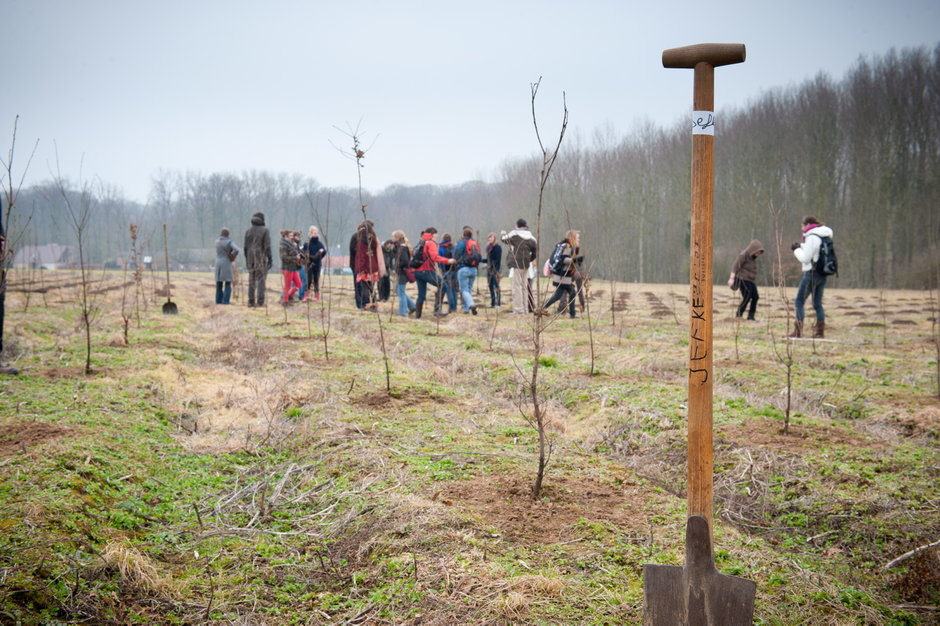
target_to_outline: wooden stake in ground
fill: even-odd
[[[700,44],[663,51],[663,67],[694,69],[692,167],[690,273],[690,323],[688,396],[688,517],[685,566],[644,565],[644,584],[646,603],[645,623],[657,625],[695,624],[732,625],[752,623],[755,584],[742,578],[718,575],[712,562],[711,533],[713,515],[712,362],[712,284],[714,149],[714,67],[743,62],[745,58],[744,44]]]

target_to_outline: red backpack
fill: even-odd
[[[458,261],[462,264],[471,267],[476,267],[481,262],[482,258],[481,250],[479,245],[474,239],[468,239],[465,245],[463,254]]]

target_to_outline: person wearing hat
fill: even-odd
[[[251,219],[251,227],[245,231],[243,248],[248,276],[248,307],[264,306],[265,302],[266,276],[272,265],[272,256],[270,234],[265,225],[265,215],[261,212],[256,212]]]

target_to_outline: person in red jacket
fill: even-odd
[[[418,291],[418,295],[415,305],[415,317],[420,319],[426,297],[427,285],[431,284],[437,287],[435,302],[435,314],[447,315],[440,310],[442,294],[442,281],[437,272],[436,263],[453,264],[455,259],[442,257],[438,251],[438,244],[433,240],[437,230],[433,226],[425,229],[421,235],[421,241],[414,251],[414,257],[422,258],[422,264],[415,271],[415,280]]]
[[[377,289],[380,278],[386,274],[386,269],[381,244],[375,232],[371,221],[367,221],[357,230],[354,266],[354,276],[355,284],[363,310],[373,310],[377,307],[378,296]]]

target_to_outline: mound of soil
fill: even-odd
[[[6,458],[20,451],[25,452],[28,448],[52,439],[63,436],[69,432],[67,428],[46,423],[28,420],[30,421],[20,421],[8,422],[0,424],[0,457]]]
[[[618,487],[593,478],[575,479],[554,475],[546,477],[540,500],[534,501],[530,498],[534,475],[529,477],[484,475],[471,480],[448,484],[435,495],[435,500],[474,511],[487,523],[508,540],[547,544],[570,541],[578,538],[577,523],[582,518],[592,522],[606,522],[625,529],[647,527],[647,517],[643,511],[649,495],[632,486]]]

